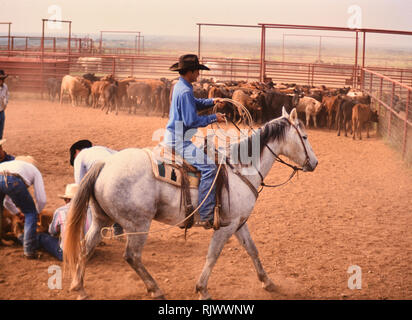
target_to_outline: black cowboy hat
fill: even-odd
[[[187,69],[188,70],[210,70],[206,65],[200,64],[197,55],[191,54],[187,54],[179,57],[179,61],[171,66],[169,69],[172,71],[179,71]]]
[[[9,76],[5,74],[4,70],[0,70],[0,79],[4,80],[5,79]]]
[[[89,148],[92,147],[92,142],[91,142],[88,140],[79,140],[70,147],[70,163],[72,167],[74,165],[74,161],[76,150],[81,150],[85,148]]]

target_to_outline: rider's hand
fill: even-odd
[[[225,114],[221,113],[216,113],[217,121],[220,122],[224,122],[226,121],[226,117]]]
[[[214,98],[213,101],[214,104],[220,103],[224,102],[223,99],[224,98]]]

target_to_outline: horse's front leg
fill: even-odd
[[[262,265],[258,255],[258,251],[252,239],[250,234],[246,222],[235,234],[240,243],[245,249],[251,258],[257,272],[258,278],[262,283],[263,288],[268,291],[273,291],[276,289],[274,284],[270,278],[267,275]]]
[[[209,247],[205,265],[204,266],[200,277],[196,285],[196,292],[199,293],[199,298],[203,300],[211,299],[207,289],[207,283],[213,268],[216,263],[219,256],[224,246],[228,240],[233,234],[236,230],[238,224],[232,224],[214,232]]]

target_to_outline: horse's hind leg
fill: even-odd
[[[144,244],[147,238],[147,234],[140,234],[138,235],[129,235],[127,241],[124,257],[128,263],[136,272],[141,278],[145,284],[148,292],[156,299],[165,299],[164,294],[158,286],[156,282],[149,273],[144,266],[141,260],[141,256]],[[148,227],[143,231],[148,231],[150,224]]]
[[[274,284],[267,275],[264,269],[258,256],[258,251],[252,239],[248,229],[247,224],[244,224],[235,234],[240,243],[245,249],[251,258],[257,272],[258,278],[262,283],[263,288],[268,291],[273,291],[276,289]]]
[[[216,263],[219,256],[224,246],[228,240],[233,234],[236,230],[236,226],[228,226],[228,227],[220,229],[214,232],[211,242],[209,246],[206,262],[204,266],[200,277],[196,285],[196,292],[198,292],[200,296],[200,299],[206,300],[207,299],[212,299],[207,289],[207,283],[213,268]]]

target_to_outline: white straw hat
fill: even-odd
[[[72,199],[75,195],[76,194],[79,187],[79,185],[74,183],[75,184],[67,184],[66,187],[65,194],[63,195],[57,195],[61,198],[66,199]]]

